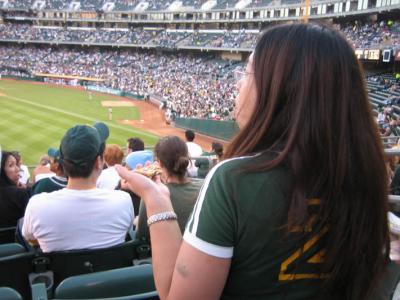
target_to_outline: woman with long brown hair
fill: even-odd
[[[262,34],[244,72],[237,72],[239,93],[236,105],[236,117],[241,130],[226,151],[225,160],[212,169],[206,179],[182,239],[167,193],[162,185],[119,169],[146,203],[151,236],[155,280],[161,299],[367,299],[379,280],[388,261],[389,245],[387,218],[387,178],[382,147],[367,97],[362,72],[353,50],[340,34],[326,27],[318,25],[293,24],[273,27]]]

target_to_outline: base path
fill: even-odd
[[[184,130],[167,124],[165,119],[164,112],[154,105],[148,102],[142,101],[133,101],[134,105],[138,108],[140,112],[141,120],[120,120],[119,122],[122,124],[128,124],[134,127],[142,129],[159,136],[175,135],[185,140]],[[196,133],[195,142],[201,146],[205,152],[211,150],[211,144],[213,141],[217,141],[221,143],[226,147],[228,142],[204,135]]]
[[[131,101],[127,100],[123,101],[102,101],[101,103],[103,107],[133,107],[137,106]]]

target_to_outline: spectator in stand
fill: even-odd
[[[19,184],[20,185],[23,187],[27,187],[27,185],[29,182],[30,175],[29,170],[27,166],[23,164],[23,161],[21,156],[19,152],[18,151],[14,151],[13,154],[14,156],[17,160],[17,164],[20,169],[20,173]]]
[[[38,164],[33,171],[33,183],[35,183],[42,179],[47,178],[54,176],[55,176],[55,173],[51,171],[50,166],[50,159],[48,155],[46,154],[41,157]]]
[[[192,158],[190,164],[188,167],[188,172],[190,177],[197,177],[198,175],[198,167],[196,166],[195,159],[192,159],[195,158],[201,156],[203,153],[202,147],[194,142],[195,137],[195,133],[191,130],[186,130],[185,132],[186,144],[188,149],[189,155]]]
[[[17,160],[12,152],[2,151],[1,154],[0,181],[0,227],[11,226],[16,226],[17,222],[24,214],[26,206],[30,197],[30,193],[29,189],[18,187],[20,169],[17,164]]]
[[[144,142],[139,138],[129,138],[127,141],[126,151],[126,155],[130,154],[132,152],[137,151],[141,151],[145,149]]]
[[[191,130],[187,130],[185,131],[186,145],[187,145],[190,157],[197,157],[202,155],[203,151],[200,145],[196,144],[194,141],[195,137],[195,133]]]
[[[121,179],[113,166],[117,164],[121,164],[124,156],[124,154],[120,147],[116,144],[110,144],[106,146],[104,153],[104,160],[107,167],[106,169],[103,169],[97,181],[97,187],[100,188],[113,190],[117,188]]]
[[[36,182],[32,187],[32,196],[36,194],[41,194],[39,193],[45,192],[49,193],[55,191],[65,188],[68,180],[64,172],[60,159],[60,154],[59,150],[52,148],[48,148],[48,154],[50,161],[50,171],[54,173],[54,176],[44,178]]]
[[[172,206],[177,214],[179,227],[183,234],[186,223],[192,211],[202,185],[204,180],[195,179],[187,177],[187,168],[190,162],[187,146],[179,137],[173,136],[168,136],[160,139],[156,145],[154,151],[155,156],[162,170],[161,178],[168,188],[170,194]],[[136,237],[140,239],[145,239],[149,240],[150,236],[149,229],[147,225],[147,215],[145,206],[143,200],[140,205],[138,227],[136,233]]]
[[[26,240],[37,240],[41,248],[45,252],[80,249],[93,249],[110,247],[124,242],[128,230],[132,227],[134,215],[133,208],[129,195],[124,192],[96,188],[96,181],[102,170],[103,164],[103,154],[107,137],[109,133],[107,126],[103,123],[96,123],[93,127],[86,125],[78,125],[68,130],[61,141],[60,152],[60,159],[65,172],[68,177],[68,183],[66,188],[50,193],[42,193],[32,197],[27,207],[23,223],[22,234]]]
[[[236,72],[238,95],[235,115],[241,129],[225,153],[226,159],[208,175],[182,237],[167,189],[158,180],[154,181],[121,167],[116,167],[120,174],[142,198],[146,206],[152,246],[152,261],[156,286],[160,299],[283,299],[367,299],[382,279],[389,259],[389,247],[387,179],[382,145],[366,94],[362,72],[353,49],[339,33],[322,25],[310,24],[289,24],[272,27],[261,36],[244,72]]]
[[[222,160],[223,154],[223,145],[221,143],[217,142],[212,142],[212,153],[214,154],[216,162],[220,162]]]

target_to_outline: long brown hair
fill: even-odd
[[[388,259],[389,240],[387,220],[387,177],[384,160],[383,149],[368,100],[360,66],[352,48],[338,32],[320,25],[292,24],[272,27],[261,36],[255,49],[253,60],[254,77],[257,94],[256,104],[252,117],[240,131],[227,150],[225,157],[234,157],[272,151],[276,155],[255,166],[249,166],[248,172],[268,170],[284,164],[290,168],[294,179],[292,195],[288,202],[288,225],[304,225],[308,217],[306,195],[316,195],[322,200],[319,215],[320,228],[327,225],[329,229],[324,260],[324,273],[330,274],[324,281],[324,299],[365,299],[376,284]]]

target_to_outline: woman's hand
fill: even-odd
[[[130,190],[140,196],[145,202],[148,216],[149,215],[169,210],[173,210],[170,200],[170,196],[168,188],[162,183],[159,175],[154,176],[152,180],[143,175],[131,171],[124,167],[120,165],[115,165],[115,168],[122,180],[125,180]]]

